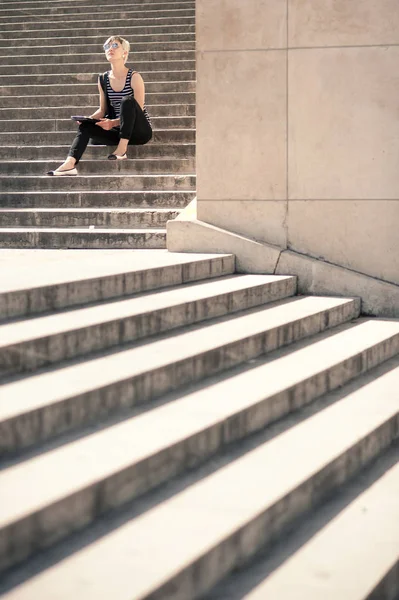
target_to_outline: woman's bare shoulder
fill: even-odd
[[[134,71],[133,69],[132,75],[132,79],[135,79],[137,81],[143,80],[142,76],[141,75],[138,71]]]

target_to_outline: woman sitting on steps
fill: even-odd
[[[111,66],[111,70],[99,76],[98,85],[100,97],[100,108],[89,117],[100,120],[95,123],[81,122],[76,137],[72,144],[67,158],[63,164],[53,171],[49,171],[48,175],[58,176],[77,175],[76,167],[91,138],[97,143],[117,146],[114,152],[108,156],[108,160],[122,160],[127,158],[127,150],[128,144],[146,144],[152,137],[152,129],[150,119],[145,104],[145,89],[143,80],[140,74],[125,66],[130,47],[129,42],[120,36],[112,36],[104,44],[105,55]]]

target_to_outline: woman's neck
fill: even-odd
[[[111,62],[111,67],[113,75],[113,76],[117,78],[126,76],[125,75],[128,70],[124,63],[121,61],[117,61],[115,62]]]

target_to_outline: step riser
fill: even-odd
[[[165,309],[87,328],[83,328],[55,336],[0,349],[0,376],[4,376],[31,371],[65,360],[118,346],[170,330],[261,305],[276,300],[292,296],[296,290],[296,282],[292,280],[284,280],[242,291],[222,295],[214,298],[191,302],[184,305],[170,307]]]
[[[269,544],[285,533],[287,527],[310,509],[315,508],[392,444],[397,438],[399,419],[397,414],[372,432],[356,442],[339,456],[300,485],[288,496],[281,498],[261,515],[242,526],[240,530],[222,542],[219,547],[204,554],[201,560],[191,564],[158,589],[154,598],[176,597],[172,590],[183,590],[177,598],[198,597],[212,587],[236,566],[241,566]],[[50,546],[67,535],[86,526],[95,519],[157,486],[161,483],[210,457],[223,447],[222,432],[231,433],[228,424],[224,423],[213,432],[202,433],[197,439],[184,442],[174,449],[172,461],[170,448],[160,457],[156,456],[145,465],[139,463],[61,501],[2,530],[1,535],[5,551],[0,560],[0,569],[6,569],[29,557],[33,552]],[[188,572],[194,581],[187,589]],[[221,551],[223,556],[229,556],[229,562],[220,561]],[[188,588],[195,589],[195,595],[187,594]],[[151,478],[147,472],[151,468]],[[215,561],[218,567],[215,571]],[[201,575],[198,579],[198,569]]]
[[[72,100],[70,95],[41,95],[40,102],[41,106],[60,107],[65,107],[69,105],[74,106],[98,106],[98,94],[73,95]],[[169,93],[146,93],[146,105],[149,106],[155,104],[167,105],[170,104],[195,104],[196,100],[195,93],[191,92]],[[37,107],[38,99],[31,96],[20,96],[4,97],[0,96],[0,108],[8,108]]]
[[[0,244],[1,248],[29,249],[134,249],[166,249],[166,230],[156,230],[144,229],[140,231],[135,230],[131,231],[110,230],[106,232],[95,230],[91,230],[87,232],[75,232],[72,228],[69,232],[45,231],[26,232],[22,229],[13,233],[6,233],[0,229]]]
[[[31,119],[35,120],[46,119],[70,119],[71,114],[79,114],[86,112],[91,115],[98,108],[98,104],[90,107],[86,105],[72,107],[38,108],[8,108],[0,109],[0,120],[22,120]],[[170,105],[150,105],[146,104],[152,120],[158,117],[195,117],[195,104],[181,105],[182,104]]]
[[[30,39],[24,38],[13,40],[4,40],[0,38],[0,48],[5,51],[9,51],[10,46],[18,45],[20,51],[15,53],[15,55],[23,55],[32,51],[32,55],[36,54],[41,55],[44,47],[49,50],[49,54],[55,55],[59,52],[65,53],[67,47],[71,48],[70,54],[85,52],[85,48],[81,46],[67,46],[70,41],[70,36],[66,37],[48,38],[34,38]],[[160,33],[155,35],[147,35],[134,34],[135,44],[135,48],[147,51],[155,49],[170,47],[174,47],[178,49],[195,48],[195,37],[194,33]],[[105,40],[105,36],[100,35],[96,36],[87,36],[87,42],[86,51],[99,51],[102,47]]]
[[[195,50],[195,41],[193,36],[186,40],[183,38],[182,34],[174,34],[171,38],[160,41],[138,41],[135,35],[134,52],[146,52],[180,50]],[[72,61],[77,56],[82,54],[97,53],[101,50],[105,39],[101,38],[96,43],[95,38],[87,41],[87,45],[68,45],[67,39],[64,43],[55,43],[53,40],[50,45],[46,43],[45,50],[46,55],[50,57],[52,61],[57,60],[58,54],[69,54]],[[39,40],[32,41],[28,44],[22,42],[12,49],[13,56],[18,57],[23,57],[28,54],[32,57],[36,56],[40,59],[43,54],[43,42],[41,45]],[[3,48],[2,56],[6,58],[6,53],[10,51],[10,44],[3,44],[0,39],[0,48]]]
[[[35,133],[31,132],[21,133],[0,133],[0,143],[5,146],[18,144],[31,145],[35,144],[44,145],[70,145],[74,138],[74,133],[72,132],[39,132]],[[188,143],[192,144],[195,143],[195,130],[191,129],[173,129],[169,130],[154,130],[152,140],[148,143],[168,144],[181,143],[185,144]],[[6,192],[6,188],[2,186],[1,190]]]
[[[77,124],[70,119],[54,119],[26,120],[16,121],[10,120],[0,121],[0,130],[5,133],[10,132],[22,133],[25,132],[54,132],[77,131]],[[196,124],[195,118],[191,117],[153,117],[151,114],[151,123],[154,130],[175,129],[194,129]]]
[[[12,208],[53,208],[59,206],[67,206],[71,208],[158,208],[166,207],[183,208],[195,197],[194,192],[172,192],[168,191],[156,192],[132,192],[109,192],[105,195],[101,192],[94,193],[88,192],[54,192],[50,193],[40,192],[13,193],[7,194],[0,194],[0,206]]]
[[[83,228],[93,226],[101,228],[114,228],[118,229],[131,228],[165,228],[167,220],[173,220],[179,215],[179,211],[170,210],[166,211],[149,210],[145,212],[103,212],[99,211],[94,213],[67,212],[58,212],[54,214],[53,212],[26,212],[17,211],[5,213],[0,211],[0,227],[19,228],[25,227],[64,228],[70,227],[77,228]]]
[[[6,56],[3,54],[0,58],[0,66],[2,73],[4,69],[10,69],[10,74],[17,74],[18,70],[11,71],[9,65],[15,65],[14,69],[18,66],[26,72],[32,73],[40,73],[51,72],[51,66],[65,68],[68,64],[71,72],[75,72],[87,66],[84,70],[92,69],[91,65],[94,63],[100,63],[104,66],[104,52],[90,54],[86,53],[82,54],[64,54],[60,53],[55,56],[51,54],[16,56]],[[153,61],[161,62],[172,61],[195,61],[195,50],[166,51],[164,50],[149,52],[138,52],[135,48],[130,55],[130,62],[134,62],[136,68],[138,63]]]
[[[96,30],[109,27],[109,20],[100,15],[97,19],[92,19],[89,14],[87,20],[72,18],[61,21],[54,21],[50,18],[38,21],[21,22],[21,18],[18,23],[13,22],[9,23],[0,23],[4,34],[18,35],[25,32],[28,37],[32,36],[35,37],[36,33],[47,35],[49,31],[56,34],[59,30],[63,36],[67,30],[75,33],[80,30],[83,32],[92,30]],[[191,26],[195,21],[192,10],[190,14],[185,16],[148,16],[148,18],[142,16],[136,17],[128,14],[126,18],[122,18],[117,14],[113,16],[112,21],[114,29],[124,28],[124,30],[134,27],[141,28],[145,31],[151,27],[177,26],[180,27],[184,25]]]
[[[17,179],[13,177],[0,177],[0,188],[3,192],[12,191],[70,191],[102,191],[105,189],[111,191],[128,191],[179,190],[189,191],[195,189],[195,178],[189,175],[165,176],[141,176],[133,177],[125,174],[125,176],[113,177],[108,176],[100,177],[97,176],[87,177],[76,176],[72,177],[51,177],[47,176],[39,177],[21,177]]]
[[[0,159],[9,161],[34,160],[48,160],[59,161],[64,160],[68,153],[69,146],[61,146],[15,147],[0,147]],[[195,158],[195,144],[179,145],[162,145],[150,144],[139,147],[135,146],[130,146],[128,152],[129,159],[138,158],[142,159],[147,157],[181,159]],[[89,159],[103,160],[109,153],[109,147],[101,146],[88,146],[83,158],[82,165]],[[0,199],[0,206],[9,206]]]
[[[7,76],[7,83],[11,85],[59,85],[61,80],[63,84],[78,84],[84,82],[97,82],[98,74],[108,70],[109,64],[104,61],[96,63],[84,64],[50,65],[39,65],[31,69],[29,65],[20,67],[14,66],[10,68],[0,67],[0,74]],[[195,80],[195,61],[189,60],[178,60],[174,61],[155,61],[151,63],[146,62],[141,65],[130,61],[126,66],[140,72],[145,80],[146,84],[159,81]],[[29,73],[25,72],[29,69]]]
[[[142,175],[173,173],[176,174],[192,174],[195,170],[195,159],[160,159],[156,158],[147,160],[143,158],[135,160],[129,159],[125,161],[112,162],[104,159],[106,155],[111,151],[109,147],[104,153],[102,160],[92,161],[82,160],[78,167],[79,175],[102,175],[111,177],[115,175],[133,175],[144,174]],[[0,177],[4,175],[11,176],[39,176],[43,175],[59,166],[58,161],[50,161],[46,162],[14,162],[0,163]]]
[[[235,270],[235,261],[234,256],[222,255],[216,258],[199,260],[180,265],[167,266],[139,271],[125,272],[115,275],[82,280],[42,287],[0,294],[0,319],[7,319],[37,314],[53,310],[59,310],[84,304],[117,298],[186,283],[232,274]]]
[[[4,86],[0,87],[0,97],[14,96],[14,107],[16,103],[15,97],[18,93],[18,98],[27,95],[30,97],[35,96],[42,96],[47,97],[52,90],[57,94],[67,95],[75,101],[77,100],[73,97],[85,94],[92,95],[95,91],[97,76],[92,83],[58,85],[54,84],[44,85],[40,85]],[[185,93],[195,92],[195,81],[170,81],[165,81],[150,82],[146,83],[146,98],[151,99],[151,94],[157,94],[162,93],[166,94]],[[36,104],[40,99],[36,99]]]
[[[18,31],[11,30],[7,31],[3,30],[0,34],[0,39],[3,43],[2,48],[6,40],[10,41],[24,40],[24,43],[31,45],[38,43],[46,44],[54,41],[58,39],[64,41],[72,39],[79,39],[84,35],[90,38],[97,37],[102,37],[104,42],[109,35],[109,27],[95,27],[88,30],[80,21],[80,26],[73,28],[40,30]],[[151,36],[151,42],[160,35],[167,36],[175,34],[184,35],[184,40],[189,40],[188,34],[195,34],[195,25],[190,23],[182,25],[162,25],[132,26],[124,27],[124,36],[128,39],[137,37],[142,42],[144,36]]]

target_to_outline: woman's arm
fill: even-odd
[[[145,87],[143,79],[139,73],[134,73],[131,80],[131,85],[134,92],[134,96],[143,111],[145,100]]]

